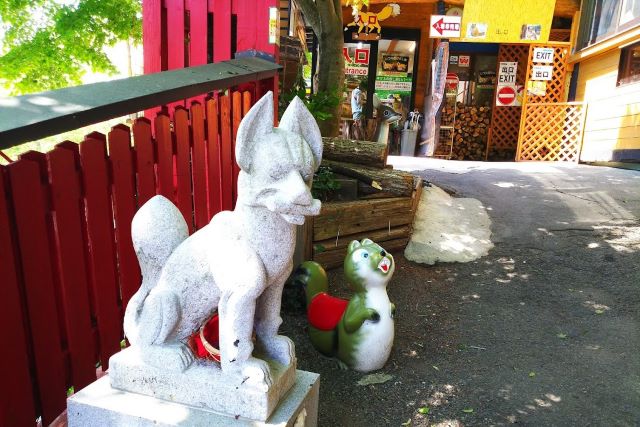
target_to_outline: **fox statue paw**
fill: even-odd
[[[243,362],[229,362],[227,369],[223,368],[224,371],[237,378],[236,381],[240,385],[247,384],[268,390],[273,383],[269,365],[263,360],[251,357]]]
[[[194,356],[191,350],[185,344],[165,344],[160,346],[156,345],[144,346],[144,351],[141,352],[143,360],[148,364],[156,367],[178,372],[183,372],[194,362]]]

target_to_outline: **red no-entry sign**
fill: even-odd
[[[496,98],[496,106],[513,106],[516,99],[516,89],[512,86],[499,86]]]

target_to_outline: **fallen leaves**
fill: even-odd
[[[367,375],[360,379],[357,383],[358,386],[363,386],[375,384],[382,384],[387,382],[393,378],[393,376],[388,374],[380,373],[371,374]]]

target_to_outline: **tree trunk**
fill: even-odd
[[[317,88],[319,92],[337,93],[341,100],[344,82],[343,35],[342,6],[340,0],[294,0],[300,8],[306,21],[312,28],[318,39],[319,53],[318,57],[317,78],[318,83]],[[342,107],[340,102],[331,112],[332,118],[325,120],[317,120],[323,136],[337,136],[339,129]]]
[[[381,143],[369,141],[350,140],[346,139],[325,137],[323,140],[324,149],[323,150],[323,158],[330,160],[340,161],[350,163],[360,164],[372,167],[383,168],[386,166],[388,151],[388,145]]]

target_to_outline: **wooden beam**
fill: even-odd
[[[15,146],[21,143],[60,133],[171,102],[246,83],[274,77],[281,66],[272,62],[257,58],[242,58],[222,62],[111,81],[97,83],[14,97],[0,97],[0,150]]]

